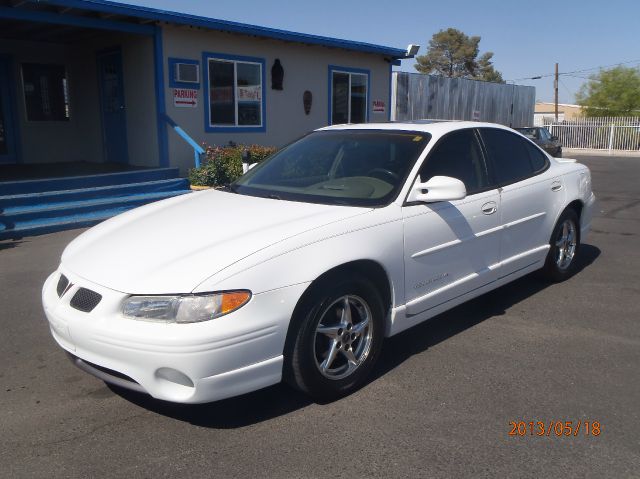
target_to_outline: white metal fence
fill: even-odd
[[[580,118],[556,122],[545,118],[543,124],[553,135],[557,136],[564,148],[607,150],[611,152],[615,150],[624,151],[640,151],[640,117],[602,117],[598,118]]]

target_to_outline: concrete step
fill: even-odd
[[[9,214],[54,207],[65,204],[76,203],[88,200],[112,198],[133,195],[137,195],[156,192],[185,191],[189,189],[188,180],[181,178],[176,178],[127,184],[66,190],[60,191],[51,191],[13,195],[0,196],[0,214]]]
[[[179,170],[176,168],[156,168],[154,169],[148,169],[93,175],[54,178],[31,180],[0,182],[0,196],[17,195],[22,195],[32,193],[40,193],[56,191],[64,191],[76,189],[82,189],[144,182],[179,178]]]
[[[0,240],[7,239],[12,239],[92,225],[110,217],[114,216],[128,210],[147,203],[190,192],[188,190],[180,191],[159,192],[136,195],[85,201],[73,204],[44,208],[5,215],[0,215]]]

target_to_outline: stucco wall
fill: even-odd
[[[255,143],[265,145],[281,146],[310,131],[328,124],[328,65],[370,70],[369,113],[369,122],[388,120],[390,83],[390,65],[382,56],[348,51],[339,49],[305,45],[185,27],[163,26],[163,36],[166,113],[196,141],[214,145],[226,144],[230,141],[241,143]],[[238,133],[205,132],[205,116],[206,100],[202,58],[203,52],[264,58],[265,62],[266,132]],[[198,92],[198,104],[196,108],[177,108],[173,102],[173,89],[169,87],[168,57],[198,60],[200,64],[200,88]],[[183,173],[193,165],[193,151],[173,131],[169,131],[169,155],[172,166],[180,166]],[[280,59],[285,72],[283,91],[271,90],[271,68],[276,58]],[[305,115],[302,97],[305,90],[312,91],[313,101],[310,115]],[[371,104],[373,100],[383,100],[387,110],[383,113],[373,113]]]

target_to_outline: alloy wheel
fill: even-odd
[[[373,327],[371,310],[363,299],[354,295],[344,295],[333,302],[326,308],[316,328],[314,342],[314,354],[316,365],[320,373],[328,379],[337,380],[345,378],[353,374],[365,361],[370,352],[373,339]]]
[[[577,242],[576,227],[573,221],[569,219],[565,219],[559,231],[555,244],[557,249],[556,254],[556,265],[561,270],[565,270],[570,266],[575,254]]]

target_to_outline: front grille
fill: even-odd
[[[66,290],[69,284],[69,280],[66,276],[62,274],[59,279],[56,290],[59,297],[61,297]]]
[[[73,297],[70,302],[70,306],[76,309],[87,313],[92,311],[98,304],[101,301],[102,297],[101,295],[95,292],[85,288],[79,288]]]

